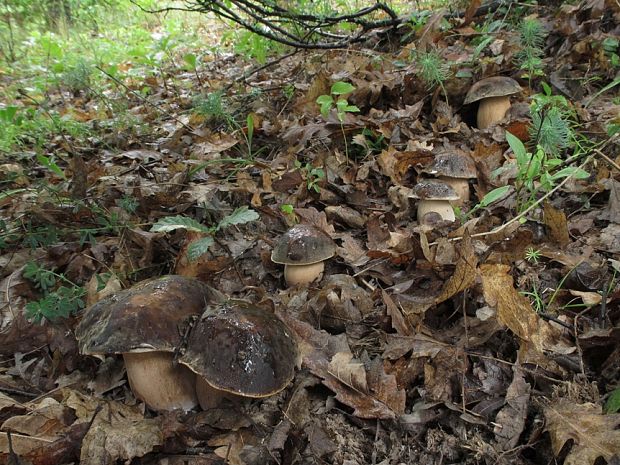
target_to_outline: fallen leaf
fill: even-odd
[[[562,247],[565,247],[570,241],[566,216],[564,212],[555,208],[548,202],[544,204],[544,220],[549,232],[550,237]]]
[[[613,414],[603,415],[601,406],[593,403],[578,404],[566,398],[560,398],[545,407],[544,412],[547,422],[547,430],[550,434],[554,455],[557,457],[567,441],[572,440],[573,444],[565,460],[563,465],[592,465],[600,456],[610,463],[611,458],[620,454],[620,414]]]
[[[506,405],[498,412],[494,422],[495,426],[494,431],[497,440],[503,450],[506,451],[513,449],[518,443],[520,436],[524,429],[530,397],[531,387],[524,379],[522,370],[517,366],[515,366],[513,379],[507,390],[505,400]]]
[[[474,250],[469,232],[465,231],[459,250],[459,255],[454,273],[445,283],[439,295],[435,300],[435,304],[439,304],[470,287],[474,284],[476,277],[477,258]]]

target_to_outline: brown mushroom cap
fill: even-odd
[[[422,179],[413,188],[410,197],[415,199],[424,200],[441,200],[450,201],[459,199],[459,197],[452,187],[445,183],[436,180]]]
[[[424,168],[421,172],[437,176],[443,176],[453,178],[461,178],[465,179],[476,178],[477,174],[477,171],[473,160],[468,156],[456,153],[443,153],[435,156],[433,162],[428,166]]]
[[[103,299],[87,309],[75,332],[80,352],[87,355],[158,351],[173,352],[181,342],[179,327],[189,316],[201,314],[205,306],[207,293],[207,286],[196,279],[173,275],[139,283],[131,288],[120,292]]]
[[[482,99],[490,97],[499,97],[506,96],[518,93],[522,91],[522,89],[515,79],[503,76],[495,76],[493,77],[485,78],[475,83],[469,90],[464,100],[464,104],[469,104]]]
[[[179,361],[188,367],[215,389],[238,395],[257,398],[270,396],[285,388],[292,379],[298,355],[296,344],[283,322],[270,312],[241,301],[228,301],[215,308],[207,310],[191,331],[186,351]]]
[[[272,252],[271,259],[274,263],[289,265],[307,265],[317,263],[330,258],[335,254],[336,249],[336,245],[329,235],[319,228],[310,225],[302,224],[297,224],[291,228],[279,238]]]

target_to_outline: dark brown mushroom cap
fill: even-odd
[[[291,228],[279,238],[272,252],[271,259],[274,263],[290,265],[307,265],[317,263],[330,258],[335,254],[336,249],[336,245],[329,235],[319,228],[310,225],[302,224],[297,224]]]
[[[190,333],[186,350],[179,361],[187,366],[210,385],[216,389],[248,397],[266,397],[276,393],[285,388],[294,376],[294,370],[298,355],[296,344],[283,322],[270,312],[241,301],[228,301],[214,308],[207,309]]]
[[[444,153],[436,155],[433,161],[429,166],[424,168],[421,172],[434,175],[435,176],[444,176],[454,178],[464,178],[462,179],[476,178],[477,174],[477,171],[473,160],[468,156],[456,153]]]
[[[469,104],[482,99],[490,97],[495,97],[506,96],[518,93],[522,91],[522,89],[518,83],[513,78],[502,76],[495,76],[493,77],[485,78],[475,83],[469,90],[464,101],[464,104]]]
[[[442,182],[434,180],[424,179],[418,182],[413,188],[410,197],[415,199],[426,200],[456,200],[460,198],[451,186]]]
[[[207,298],[207,286],[196,279],[174,275],[170,275],[156,279],[141,282],[126,290],[117,293],[103,299],[87,309],[75,332],[80,352],[84,354],[106,354],[153,350],[173,352],[180,344],[182,332],[180,327],[191,315],[200,315],[204,310]]]

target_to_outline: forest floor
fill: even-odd
[[[19,111],[44,109],[89,126],[88,136],[69,129],[36,145],[0,154],[0,462],[16,464],[325,464],[620,464],[620,29],[620,8],[615,1],[594,0],[551,8],[514,6],[523,10],[492,12],[467,24],[434,13],[399,37],[381,33],[363,47],[326,51],[297,51],[260,66],[238,56],[221,54],[201,61],[194,69],[170,68],[142,80],[110,72],[106,94],[60,84],[46,94],[44,104],[23,91],[11,107],[0,108],[6,131],[18,124]],[[227,400],[209,410],[155,412],[132,394],[121,357],[80,355],[74,330],[88,306],[139,281],[172,274],[195,277],[228,297],[248,300],[281,318],[295,338],[301,356],[293,380],[283,391],[265,399]],[[327,261],[321,281],[287,288],[282,266],[270,260],[279,236],[296,223],[315,225],[336,241],[335,255]],[[415,185],[432,175],[432,163],[447,153],[469,158],[475,169],[468,196],[452,221],[416,217]],[[511,76],[522,85],[504,119],[486,129],[476,129],[477,103],[463,104],[470,86],[484,77]],[[0,74],[3,85],[16,85],[9,74]],[[494,30],[491,24],[513,24]]]

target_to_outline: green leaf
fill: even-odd
[[[217,229],[219,230],[232,225],[243,224],[257,220],[260,216],[257,212],[248,208],[247,206],[243,206],[236,209],[229,215],[222,220],[218,225]]]
[[[612,391],[605,405],[604,410],[606,414],[612,414],[620,412],[620,388],[617,388],[613,391]]]
[[[525,156],[528,153],[522,141],[508,131],[506,133],[506,139],[517,158]]]
[[[46,167],[56,174],[64,180],[67,179],[64,173],[58,165],[51,159],[41,154],[37,154],[36,157],[38,162],[42,165]]]
[[[191,243],[188,247],[187,251],[187,255],[190,261],[194,261],[207,252],[209,248],[214,242],[213,237],[209,236],[197,240]]]
[[[360,110],[357,106],[353,105],[347,105],[344,109],[345,112],[360,112]]]
[[[486,194],[480,202],[479,207],[484,208],[497,201],[503,198],[512,187],[512,186],[507,185],[503,186],[494,189]]]
[[[153,232],[168,232],[180,229],[185,229],[189,231],[208,233],[212,233],[212,230],[191,218],[179,215],[180,216],[172,216],[163,218],[153,225],[150,231]]]
[[[247,137],[248,141],[252,141],[253,137],[254,125],[254,120],[252,114],[248,114],[248,115],[246,119],[247,129]]]
[[[345,82],[340,81],[335,83],[334,83],[331,88],[331,94],[336,95],[340,95],[347,94],[355,90],[355,88],[352,84]]]
[[[575,167],[566,167],[555,173],[551,177],[551,179],[555,180],[571,176],[577,179],[586,179],[589,177],[589,173],[582,169]]]
[[[197,64],[197,56],[191,53],[190,53],[183,55],[183,59],[187,65],[187,68],[191,70],[195,69]]]
[[[330,105],[333,103],[333,97],[329,95],[321,95],[316,99],[316,103],[322,106],[327,104]]]

